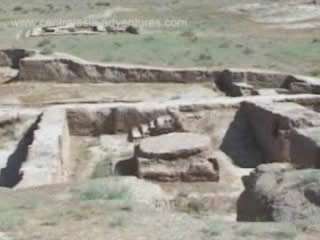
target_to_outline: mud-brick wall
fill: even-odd
[[[295,165],[296,167],[311,168],[320,168],[320,127],[315,128],[299,129],[292,131],[290,138],[291,146],[290,150],[291,156],[291,160]]]
[[[291,162],[296,161],[297,158],[293,156],[291,148],[296,147],[291,144],[291,134],[294,129],[301,129],[316,126],[320,126],[320,114],[296,104],[292,103],[276,103],[260,104],[245,102],[242,106],[248,116],[250,124],[253,129],[256,140],[263,152],[265,162]]]
[[[135,106],[130,107],[124,106],[104,106],[106,107],[84,108],[72,108],[67,110],[68,126],[69,124],[70,134],[76,136],[96,136],[106,134],[126,133],[133,127],[135,127],[141,124],[147,123],[155,119],[160,116],[168,113],[168,109],[159,107],[153,108],[142,106]]]
[[[70,174],[70,170],[72,169],[71,154],[71,144],[70,133],[67,118],[65,113],[64,115],[64,120],[62,133],[60,137],[59,138],[60,160],[60,164],[58,164],[58,167],[56,177],[56,181],[59,182],[63,182],[67,181]]]
[[[187,83],[214,82],[217,76],[218,72],[214,70],[196,69],[166,69],[146,67],[118,65],[108,65],[96,63],[92,63],[70,58],[55,58],[33,57],[20,60],[19,68],[20,70],[18,78],[21,81],[63,82],[67,83],[74,82],[112,82],[116,83],[127,82],[150,82],[148,83],[158,82]]]

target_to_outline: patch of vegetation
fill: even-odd
[[[23,223],[24,225],[24,219],[18,216],[16,212],[4,211],[5,212],[0,212],[0,231],[6,231],[13,230],[11,229],[21,226]]]
[[[120,207],[120,210],[128,212],[130,212],[134,209],[133,208],[129,203],[126,203],[126,204]]]
[[[42,40],[38,42],[37,46],[40,47],[44,47],[48,45],[51,45],[51,41],[48,39],[42,39]]]
[[[145,42],[150,42],[154,40],[154,37],[150,36],[146,37],[143,39]]]
[[[88,219],[88,218],[94,213],[90,212],[90,208],[82,207],[73,208],[72,205],[66,206],[59,205],[57,206],[52,208],[52,212],[47,216],[46,215],[45,221],[40,224],[43,226],[55,226],[59,225],[63,221],[67,219],[71,219],[75,221],[80,221]]]
[[[96,200],[100,199],[107,200],[124,200],[129,198],[129,192],[127,188],[120,186],[115,185],[111,186],[107,186],[102,184],[94,183],[90,183],[86,190],[81,193],[81,199],[86,200]]]
[[[217,47],[222,48],[229,48],[230,46],[231,45],[227,42],[225,42],[221,44]]]
[[[45,5],[51,10],[53,10],[54,9],[54,5],[49,3],[50,4]]]
[[[210,55],[202,53],[203,54],[200,54],[197,60],[200,61],[208,61],[212,60],[212,57]]]
[[[80,221],[84,220],[89,219],[90,215],[85,209],[81,209],[77,208],[78,209],[74,209],[69,212],[69,214],[73,220]]]
[[[100,6],[107,7],[111,5],[109,2],[99,2],[95,3],[96,6]]]
[[[247,47],[243,50],[243,54],[248,55],[250,55],[254,53],[254,50],[248,47]]]
[[[122,44],[118,42],[114,42],[114,45],[119,48],[122,47]]]
[[[18,12],[18,11],[22,11],[23,9],[23,7],[21,6],[17,6],[13,8],[13,11]]]
[[[52,55],[54,51],[53,51],[52,47],[46,47],[44,48],[39,52],[43,55]]]
[[[39,41],[37,45],[37,47],[41,48],[43,49],[39,52],[44,55],[49,55],[53,54],[54,51],[53,51],[56,47],[56,45],[52,43],[49,39],[44,39],[40,41]]]
[[[133,26],[129,26],[126,28],[126,32],[132,34],[139,34],[138,28]]]
[[[60,208],[54,208],[53,207],[52,212],[47,218],[46,216],[46,220],[42,223],[40,224],[43,226],[56,226],[60,224],[61,220],[65,217],[66,213],[66,209],[62,207],[58,207]]]
[[[274,236],[276,240],[277,239],[295,239],[296,235],[296,233],[294,232],[289,232],[275,231],[277,232],[272,232],[270,235]]]
[[[183,32],[179,35],[186,38],[187,38],[192,42],[196,42],[198,39],[197,35],[193,32],[191,31],[186,31],[184,32]]]
[[[113,57],[109,55],[107,56],[105,56],[102,60],[102,62],[112,62],[113,61]]]
[[[320,39],[318,38],[313,38],[312,41],[312,43],[320,43]]]
[[[316,76],[320,76],[320,70],[312,70],[310,73],[310,75],[316,77]]]
[[[204,204],[201,200],[197,199],[191,199],[187,204],[186,208],[187,212],[192,213],[199,213],[205,210],[206,210],[206,208]]]
[[[25,199],[22,204],[18,206],[18,209],[30,210],[34,210],[38,205],[38,202],[34,199],[27,198],[29,199]]]
[[[210,237],[208,238],[216,237],[220,235],[220,232],[213,230],[215,229],[210,229],[204,228],[206,229],[202,229],[201,231],[206,237],[206,238]]]
[[[118,217],[114,219],[109,223],[109,226],[112,228],[117,228],[122,227],[124,226],[124,222],[125,222],[123,217]]]

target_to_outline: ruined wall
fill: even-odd
[[[67,114],[68,121],[71,135],[80,136],[96,136],[104,134],[127,133],[131,128],[139,125],[140,124],[147,123],[155,119],[159,116],[168,113],[168,109],[159,107],[155,108],[133,106],[122,106],[112,107],[104,106],[106,107],[88,108],[72,108],[68,109]]]
[[[2,55],[6,56],[9,61],[7,62],[7,66],[11,66],[13,68],[19,68],[20,60],[22,60],[24,58],[29,57],[35,54],[36,54],[36,50],[26,49],[3,49],[5,50],[0,50],[0,55]]]
[[[247,69],[238,69],[232,68],[230,69],[224,70],[219,74],[219,78],[216,84],[221,86],[228,91],[232,91],[233,88],[232,83],[244,82],[257,88],[279,88],[283,86],[288,76],[287,74],[283,73],[276,72],[263,70]]]
[[[27,159],[23,164],[20,171],[24,175],[16,188],[20,188],[50,184],[62,182],[65,180],[62,173],[62,161],[69,156],[67,156],[67,151],[63,152],[64,157],[62,158],[61,150],[69,145],[62,143],[63,139],[65,122],[66,117],[65,114],[65,110],[56,108],[49,108],[44,111],[40,122],[37,129],[34,132],[34,138],[32,143],[29,148]]]
[[[261,104],[249,102],[245,102],[242,106],[245,110],[255,134],[256,140],[263,152],[265,162],[289,162],[293,161],[291,151],[292,146],[291,145],[290,135],[292,130],[296,128],[305,128],[315,126],[320,126],[320,114],[296,104],[292,103],[269,103]]]
[[[320,127],[314,127],[316,128],[298,129],[292,131],[290,136],[291,148],[290,147],[291,160],[295,165],[295,167],[312,168],[320,168],[320,138],[319,140],[320,132]]]
[[[203,82],[214,81],[216,77],[217,71],[191,69],[187,70],[181,69],[165,69],[139,66],[123,65],[111,65],[95,63],[91,63],[75,58],[53,58],[40,56],[42,57],[25,58],[20,61],[20,68],[19,81],[56,81],[68,83],[73,82],[113,82],[117,83],[124,82],[165,82],[186,83]]]
[[[71,159],[71,138],[67,120],[67,117],[65,113],[64,116],[64,122],[63,127],[62,134],[59,139],[60,162],[58,166],[56,177],[56,182],[64,182],[68,180],[72,166]]]

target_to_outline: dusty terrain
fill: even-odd
[[[320,4],[316,1],[207,1],[152,0],[136,1],[78,1],[1,0],[0,8],[0,240],[19,239],[213,239],[318,239],[320,234],[319,220],[320,216],[319,160],[320,144],[320,82],[318,78]],[[180,27],[140,27],[128,23],[110,28],[103,25],[109,20],[160,19],[164,21],[168,18],[186,20]],[[65,19],[95,21],[84,27],[53,22]]]

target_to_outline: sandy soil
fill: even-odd
[[[14,83],[12,84],[5,84],[0,86],[0,100],[2,104],[18,103],[27,104],[45,104],[64,103],[87,102],[123,102],[158,101],[173,99],[182,99],[186,98],[191,99],[196,98],[194,99],[213,97],[221,95],[221,93],[215,92],[209,86],[196,84],[142,84],[138,83],[110,84],[66,84],[44,83]]]

